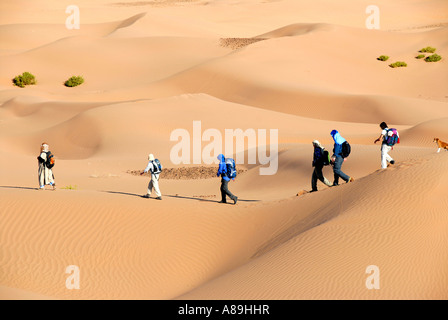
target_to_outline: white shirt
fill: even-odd
[[[152,173],[154,170],[153,160],[150,160],[148,163],[148,164],[145,170],[144,171],[146,174],[149,170]]]

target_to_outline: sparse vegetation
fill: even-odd
[[[420,55],[416,56],[416,59],[420,59],[425,58],[425,55],[423,54],[418,54]]]
[[[433,55],[426,57],[425,60],[427,62],[436,62],[441,60],[441,56],[437,54],[433,54]]]
[[[70,87],[74,87],[82,84],[83,82],[84,84],[84,80],[82,76],[71,76],[64,84],[65,86]]]
[[[36,81],[35,76],[28,72],[25,72],[21,75],[16,76],[13,80],[12,79],[14,85],[23,88],[27,85],[35,85],[36,83]]]
[[[389,65],[392,68],[403,67],[407,67],[407,63],[400,61],[398,61]]]
[[[382,55],[376,59],[382,61],[387,61],[389,58],[389,56],[383,55]]]
[[[73,185],[68,185],[70,186],[66,186],[60,189],[72,190],[76,190],[78,189],[77,185],[71,186]]]
[[[418,52],[420,52],[424,53],[425,52],[430,53],[434,53],[436,50],[436,48],[431,47],[427,46],[429,47],[423,48]]]

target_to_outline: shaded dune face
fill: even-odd
[[[65,25],[65,4],[57,0],[46,0],[42,3],[0,2],[0,298],[11,299],[448,299],[447,210],[448,152],[437,153],[436,137],[448,142],[448,45],[447,2],[434,0],[412,3],[381,1],[381,30],[366,30],[364,5],[357,0],[327,1],[284,0],[280,1],[162,0],[147,1],[115,0],[80,4],[81,29],[69,31]],[[216,164],[194,163],[194,155],[202,156],[212,142],[202,135],[210,128],[220,133],[224,147],[226,129],[278,130],[277,171],[272,175],[260,175],[260,154],[256,154],[256,163],[249,163],[249,153],[260,150],[260,144],[250,147],[245,137],[243,150],[226,156],[244,155],[244,163],[237,163],[238,176],[228,187],[238,198],[238,203],[218,204],[221,196]],[[341,169],[356,181],[329,188],[318,181],[318,192],[310,193],[313,150],[312,141],[316,139],[331,153],[334,143],[330,133],[335,128],[351,143],[352,151]],[[58,190],[37,191],[37,157],[42,141],[48,142],[57,162],[53,170]],[[385,170],[381,170],[380,145],[372,143],[379,135],[382,120],[399,130],[401,143],[389,153],[397,162]],[[148,154],[154,154],[165,167],[160,182],[163,201],[145,198],[150,174],[139,176],[148,163]],[[170,134],[181,128],[189,134],[189,163],[174,163],[171,153],[176,142]],[[443,59],[432,64],[415,58],[420,48],[433,46]],[[21,88],[13,86],[11,79],[27,70],[36,76],[37,84]],[[67,266],[80,267],[80,290],[67,289]],[[380,290],[366,288],[369,265],[380,270]],[[64,87],[64,80],[80,74],[86,82],[74,88]],[[255,137],[268,154],[274,142]],[[323,175],[333,182],[333,167],[323,167]],[[408,67],[392,69],[387,64],[404,60]],[[200,121],[201,132],[194,132],[193,123]],[[389,55],[388,63],[376,59],[381,55]]]

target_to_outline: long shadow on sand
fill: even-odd
[[[38,188],[27,187],[17,186],[0,186],[0,188],[16,189],[31,190],[38,190]]]
[[[161,197],[166,197],[183,199],[199,201],[204,202],[210,202],[217,203],[220,201],[218,200],[212,200],[196,197],[192,197],[176,195],[164,195]],[[101,191],[107,193],[124,195],[142,198],[147,199],[142,195],[131,193],[123,192],[111,191]],[[238,202],[258,202],[262,200],[252,200],[238,199]],[[155,198],[148,198],[151,199],[155,200]],[[231,201],[229,201],[230,205]]]
[[[221,200],[212,200],[201,198],[195,197],[191,197],[176,195],[164,195],[167,197],[177,198],[193,200],[199,201],[210,202],[218,203]],[[262,200],[250,200],[238,199],[238,202],[258,202]],[[231,202],[233,201],[229,200],[229,204],[233,203]]]
[[[102,191],[100,192],[115,194],[125,195],[137,197],[142,198],[144,197],[141,195],[130,193],[123,192],[111,191]]]

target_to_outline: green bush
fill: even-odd
[[[434,53],[436,50],[436,48],[431,47],[427,46],[429,47],[423,48],[418,52],[423,52]]]
[[[387,61],[389,58],[389,56],[381,55],[381,56],[376,59],[382,61]]]
[[[437,54],[433,54],[433,55],[426,57],[425,60],[427,62],[436,62],[441,60],[441,56]]]
[[[71,186],[73,185],[69,185],[69,186],[62,187],[61,189],[70,190],[76,190],[78,189],[77,185]]]
[[[394,63],[393,63],[389,65],[392,68],[403,67],[407,67],[407,64],[405,62],[399,61]]]
[[[419,54],[421,55],[416,56],[416,59],[420,59],[425,58],[425,55],[423,54]]]
[[[82,76],[73,76],[67,80],[64,84],[68,87],[74,87],[80,85],[84,82],[84,80]]]
[[[35,85],[36,83],[35,76],[28,72],[25,72],[21,75],[16,76],[13,80],[13,84],[22,88],[23,88],[27,85]]]

